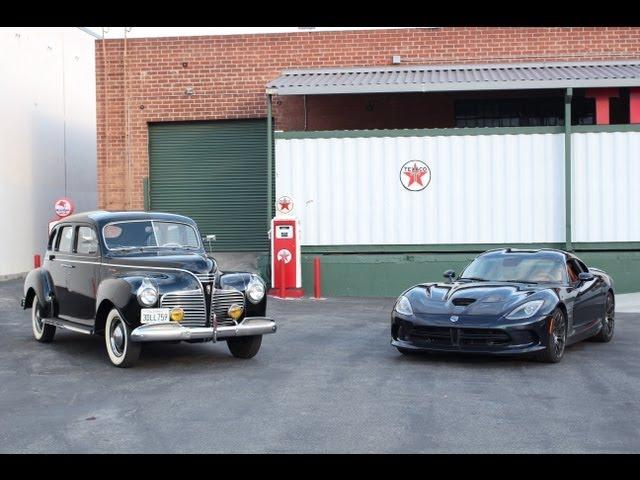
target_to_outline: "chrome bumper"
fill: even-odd
[[[274,320],[266,317],[247,317],[241,323],[231,326],[219,326],[216,330],[212,327],[185,327],[178,323],[174,322],[147,325],[143,325],[134,329],[131,334],[131,340],[135,342],[172,341],[203,339],[222,339],[230,337],[261,335],[275,333],[277,328]]]

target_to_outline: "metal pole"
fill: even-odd
[[[571,137],[571,105],[573,89],[570,87],[566,89],[564,109],[564,120],[565,168],[565,227],[566,231],[565,248],[568,251],[573,250],[572,241],[572,160]]]
[[[272,112],[272,95],[267,93],[267,143],[268,141],[267,150],[267,223],[267,227],[269,230],[271,222],[273,203],[273,177],[272,179],[273,171],[273,135]]]

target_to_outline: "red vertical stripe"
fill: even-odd
[[[630,89],[630,124],[640,124],[640,87],[635,87]]]

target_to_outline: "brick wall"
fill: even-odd
[[[466,28],[456,27],[382,30],[159,38],[96,41],[96,56],[99,207],[110,209],[141,209],[143,205],[142,180],[148,175],[147,122],[252,118],[266,117],[264,86],[284,69],[297,68],[390,65],[392,55],[401,55],[404,64],[469,63],[556,60],[569,60],[637,58],[640,54],[640,28],[584,28]],[[402,100],[391,96],[376,96],[372,110],[362,109],[362,99],[308,98],[308,129],[325,128],[331,111],[343,102],[344,111],[371,120],[365,112],[380,112]],[[305,123],[301,97],[275,97],[274,107],[276,129],[298,128]],[[435,120],[447,107],[446,96],[432,95],[433,101],[440,104],[429,104]],[[352,121],[346,116],[335,128],[348,128]],[[385,113],[388,122],[393,124],[392,109]],[[190,96],[184,94],[186,87],[193,87],[194,94]],[[416,111],[424,105],[410,101]]]

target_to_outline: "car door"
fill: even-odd
[[[597,276],[593,280],[585,281],[579,280],[578,275],[586,270],[586,267],[581,266],[575,259],[567,259],[567,267],[570,279],[570,283],[575,292],[574,315],[573,325],[575,329],[575,334],[579,334],[591,328],[596,320],[596,310],[594,306],[597,302],[600,295],[600,280]]]
[[[48,269],[53,281],[58,310],[58,316],[62,316],[69,315],[69,311],[71,307],[69,295],[69,277],[70,272],[74,267],[69,261],[73,246],[74,227],[70,224],[64,224],[57,227],[59,232],[55,240],[53,252],[51,252],[48,258],[49,264]]]
[[[97,275],[99,271],[99,250],[97,233],[91,225],[78,224],[74,228],[75,232],[73,246],[69,263],[73,266],[68,271],[68,297],[70,301],[68,306],[67,313],[73,320],[83,324],[92,325],[94,321],[97,284]]]

